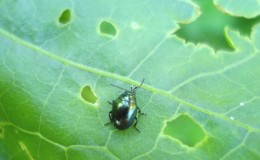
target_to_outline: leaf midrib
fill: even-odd
[[[69,60],[58,56],[35,45],[26,41],[25,41],[18,37],[0,28],[0,34],[13,41],[18,44],[22,45],[26,47],[36,51],[36,52],[49,57],[64,64],[65,65],[89,72],[94,73],[101,76],[107,77],[125,82],[133,85],[137,85],[140,83],[139,82],[110,72],[108,72],[83,65]],[[230,123],[241,127],[246,129],[250,131],[259,132],[260,132],[260,129],[254,128],[243,123],[235,120],[232,120],[228,117],[222,114],[216,113],[199,107],[191,104],[179,98],[178,98],[171,94],[171,92],[162,90],[157,88],[155,88],[149,85],[143,84],[142,87],[143,88],[153,93],[162,95],[176,101],[181,104],[194,110],[200,111],[201,112],[224,120],[229,122]]]

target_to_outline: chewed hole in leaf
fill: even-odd
[[[180,115],[175,119],[171,121],[167,122],[167,124],[164,130],[164,134],[172,137],[182,142],[182,143],[191,147],[193,147],[198,143],[204,139],[206,135],[205,134],[200,125],[197,124],[194,119],[187,115]]]
[[[99,26],[99,30],[101,34],[109,36],[115,37],[117,33],[116,27],[110,22],[106,21],[102,21]]]
[[[93,104],[96,103],[97,99],[97,98],[94,93],[91,89],[90,86],[86,86],[82,89],[81,94],[82,98],[86,101]]]
[[[71,11],[68,9],[67,9],[63,11],[59,18],[59,22],[62,24],[66,24],[70,22],[71,18]]]
[[[248,19],[240,17],[236,17],[229,15],[225,14],[218,9],[218,7],[213,4],[213,1],[204,1],[194,0],[200,7],[200,11],[203,13],[195,21],[189,24],[180,24],[180,29],[175,32],[174,34],[188,42],[193,42],[191,43],[198,44],[203,43],[208,45],[217,50],[229,50],[233,51],[234,47],[229,41],[225,34],[225,28],[227,27],[240,32],[243,35],[250,36],[251,30],[253,25],[259,22],[259,17],[254,18],[252,19]]]

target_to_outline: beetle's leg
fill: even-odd
[[[137,131],[140,132],[140,131],[136,126],[138,122],[138,120],[136,116],[135,118],[136,122],[135,122],[134,126]]]
[[[137,106],[138,112],[139,113],[143,115],[145,115],[147,114],[140,111],[142,110],[138,107]]]
[[[112,121],[112,111],[110,111],[109,114],[110,121]]]
[[[110,122],[109,122],[104,125],[107,125],[111,123],[112,123],[112,111],[110,111],[109,114]]]
[[[107,101],[108,103],[112,105],[113,103],[109,101]]]

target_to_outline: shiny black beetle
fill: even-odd
[[[141,87],[144,81],[144,79],[143,79],[140,85],[141,86],[131,87],[131,90],[127,90],[118,86],[111,84],[112,85],[118,88],[125,90],[125,92],[120,95],[117,99],[112,101],[113,102],[107,102],[112,105],[112,111],[109,112],[109,114],[110,122],[109,122],[104,125],[107,125],[111,123],[113,123],[116,128],[120,130],[124,130],[130,127],[134,123],[134,126],[138,132],[140,132],[138,128],[136,126],[138,122],[137,113],[139,113],[143,115],[145,115],[145,113],[142,113],[140,109],[137,105],[136,98],[136,93],[137,89]]]

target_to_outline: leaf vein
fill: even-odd
[[[231,154],[244,145],[246,140],[248,137],[250,133],[251,132],[247,132],[242,140],[238,145],[231,149],[224,155],[219,159],[222,160],[224,159]]]
[[[181,83],[177,85],[171,89],[170,90],[171,93],[175,92],[175,91],[184,86],[187,84],[188,84],[194,81],[205,77],[217,75],[221,74],[231,69],[243,64],[244,63],[254,58],[256,54],[249,54],[251,55],[246,58],[242,60],[225,67],[225,68],[215,71],[204,73],[200,73],[191,77],[187,79]]]
[[[140,66],[148,60],[155,52],[159,47],[160,49],[160,47],[167,38],[169,36],[165,36],[152,50],[148,53],[146,57],[141,60],[136,66],[129,74],[127,77],[131,77],[140,67]]]
[[[61,79],[65,69],[65,67],[63,67],[63,69],[61,71],[57,80],[53,86],[51,90],[47,96],[43,103],[43,106],[41,108],[40,114],[39,125],[38,130],[40,133],[41,129],[41,124],[42,126],[41,122],[42,123],[43,112],[48,102],[48,101],[52,94],[54,90],[55,90]]]
[[[144,88],[156,94],[156,93],[164,96],[174,100],[190,108],[201,112],[210,115],[215,116],[222,119],[246,129],[251,130],[253,130],[259,132],[260,130],[255,128],[250,127],[245,124],[238,121],[232,120],[222,114],[212,112],[212,111],[201,108],[197,106],[195,106],[179,98],[178,98],[171,94],[171,92],[172,92],[184,85],[196,79],[206,76],[208,76],[208,74],[215,74],[221,72],[223,72],[237,66],[249,60],[255,56],[253,54],[243,60],[231,65],[227,67],[222,70],[216,72],[204,74],[200,74],[189,79],[185,81],[181,84],[167,92],[163,90],[155,88],[154,87],[143,84],[142,88]],[[23,45],[44,55],[62,63],[68,66],[74,67],[85,71],[97,74],[101,76],[103,76],[115,79],[121,80],[121,81],[135,85],[139,85],[139,82],[132,80],[127,77],[122,76],[112,73],[104,71],[83,65],[66,59],[58,56],[35,45],[28,42],[24,41],[18,37],[7,32],[0,28],[0,34],[5,36],[9,39],[19,44]],[[150,52],[151,55],[155,52]],[[161,44],[164,40],[164,38],[161,42]],[[148,56],[146,59],[149,58]]]

